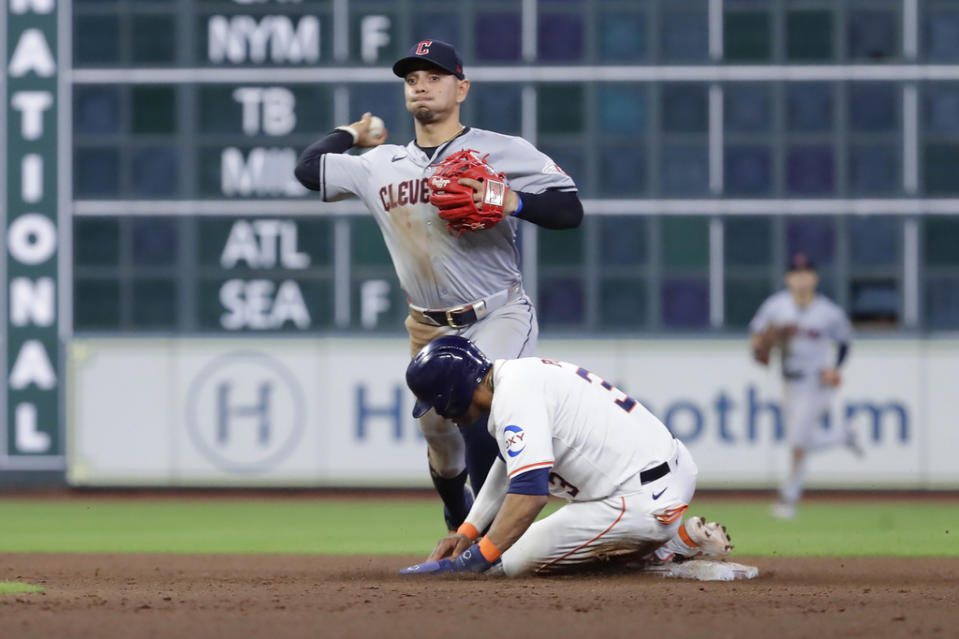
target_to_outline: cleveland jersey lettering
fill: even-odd
[[[426,177],[418,180],[406,180],[396,184],[385,185],[379,189],[380,200],[385,212],[389,212],[391,208],[413,204],[429,204],[430,191]]]

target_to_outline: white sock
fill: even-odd
[[[817,428],[806,447],[807,452],[813,452],[837,446],[844,445],[847,441],[849,436],[846,429],[835,427],[828,429]]]
[[[667,561],[675,555],[682,557],[694,557],[700,553],[699,547],[686,535],[684,539],[680,531],[685,532],[685,520],[680,526],[676,534],[655,551],[655,557],[660,561]]]
[[[792,469],[781,489],[781,498],[784,503],[793,504],[797,504],[802,494],[807,466],[807,457],[803,456],[802,460],[796,465]]]

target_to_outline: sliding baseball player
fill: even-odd
[[[536,358],[490,361],[471,341],[455,335],[434,340],[416,355],[407,369],[407,383],[417,398],[413,416],[434,412],[461,425],[475,422],[480,416],[489,415],[488,426],[500,452],[471,511],[456,533],[441,539],[427,561],[400,571],[407,574],[494,570],[509,576],[553,572],[618,558],[722,556],[732,549],[724,527],[697,517],[682,521],[695,490],[697,467],[688,450],[644,406],[589,370],[565,362]],[[551,494],[569,502],[555,513],[534,523]]]

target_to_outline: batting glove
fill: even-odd
[[[478,544],[474,544],[454,559],[444,559],[437,561],[430,561],[408,567],[399,571],[402,575],[425,574],[434,574],[454,572],[483,572],[489,569],[494,563],[487,560],[480,551]]]

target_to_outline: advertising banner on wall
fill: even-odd
[[[0,248],[0,278],[5,286],[0,305],[4,318],[0,325],[0,350],[4,364],[0,373],[5,391],[0,401],[0,471],[57,471],[63,469],[63,447],[58,406],[61,381],[57,302],[59,249],[58,232],[58,93],[59,71],[58,22],[59,4],[51,1],[39,2],[4,2],[0,24],[0,58],[5,74],[0,84],[0,198],[4,232]]]
[[[402,381],[407,359],[404,341],[392,339],[102,339],[74,340],[68,351],[68,479],[73,485],[242,486],[428,486],[425,444],[411,415],[412,397]],[[698,464],[700,487],[772,487],[786,468],[787,452],[782,414],[782,386],[774,367],[763,369],[749,359],[744,343],[728,340],[544,340],[537,351],[552,358],[574,362],[600,375],[643,403],[688,445]],[[959,488],[959,467],[947,452],[959,450],[959,429],[954,428],[959,400],[950,383],[959,376],[959,342],[907,340],[860,341],[822,428],[854,428],[865,450],[860,457],[841,447],[812,457],[810,486],[837,488]]]

